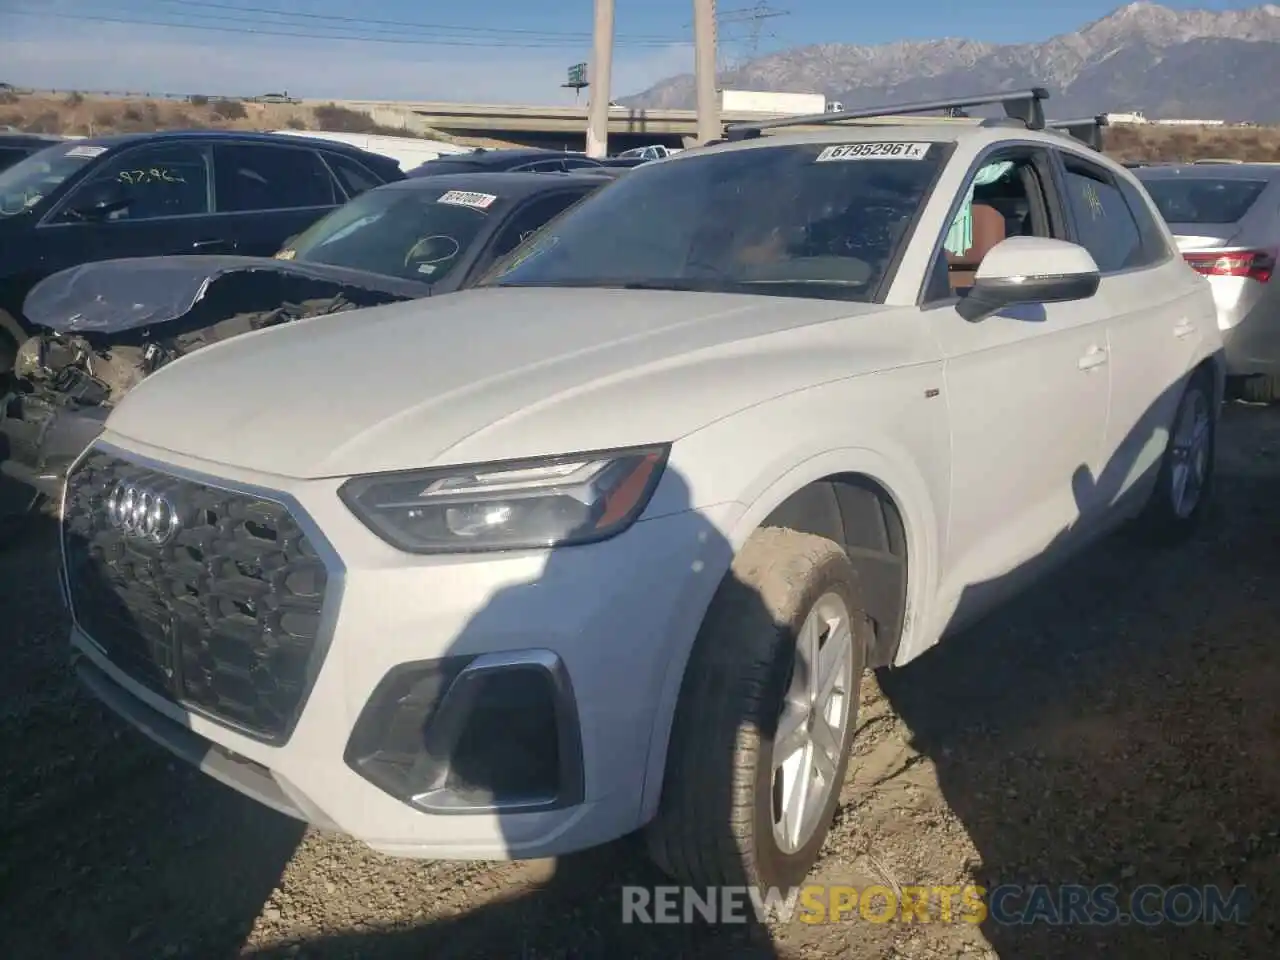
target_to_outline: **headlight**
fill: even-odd
[[[338,491],[344,502],[374,533],[397,548],[412,553],[451,553],[524,549],[589,543],[615,536],[633,524],[647,504],[666,464],[669,446],[650,447],[574,454],[553,458],[369,475],[348,480]]]

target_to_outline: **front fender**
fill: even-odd
[[[903,517],[908,549],[908,615],[895,663],[902,665],[934,642],[920,630],[930,619],[915,612],[924,612],[934,592],[946,518],[948,474],[930,473],[930,462],[948,451],[946,418],[926,419],[894,438],[893,416],[879,421],[887,430],[864,427],[861,443],[831,448],[831,438],[842,433],[812,414],[831,398],[824,387],[731,417],[676,443],[669,466],[679,480],[659,487],[650,506],[651,516],[674,512],[690,503],[698,509],[733,506],[718,513],[724,549],[707,552],[708,561],[716,564],[662,643],[664,670],[658,682],[641,811],[643,823],[656,815],[676,705],[696,634],[718,584],[728,570],[734,555],[767,517],[793,493],[811,483],[839,474],[861,474],[884,488]],[[906,383],[892,386],[888,377],[875,377],[877,392],[912,391],[918,372],[904,371]],[[860,389],[851,380],[839,386],[843,394]],[[775,420],[792,428],[780,434],[770,426]],[[741,462],[743,451],[755,451],[750,466]],[[785,436],[789,441],[771,445],[764,438]]]

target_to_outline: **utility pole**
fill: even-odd
[[[611,63],[614,39],[614,0],[595,0],[593,47],[589,81],[591,93],[589,102],[586,156],[599,159],[607,156],[607,142],[609,110],[611,95]]]
[[[716,69],[717,57],[715,0],[694,0],[695,70],[697,121],[697,140],[700,145],[718,138],[722,135],[716,86]]]

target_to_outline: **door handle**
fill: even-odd
[[[1078,360],[1078,368],[1083,371],[1088,371],[1101,366],[1107,363],[1108,358],[1106,349],[1094,346]]]
[[[1179,339],[1184,339],[1195,332],[1195,326],[1190,320],[1182,319],[1173,329],[1174,336]]]
[[[191,249],[197,252],[217,250],[231,250],[235,248],[235,242],[222,239],[206,239],[192,242]]]

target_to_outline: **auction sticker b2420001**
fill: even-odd
[[[924,160],[932,143],[926,142],[859,142],[826,146],[816,158],[815,162],[847,161],[871,159]]]

